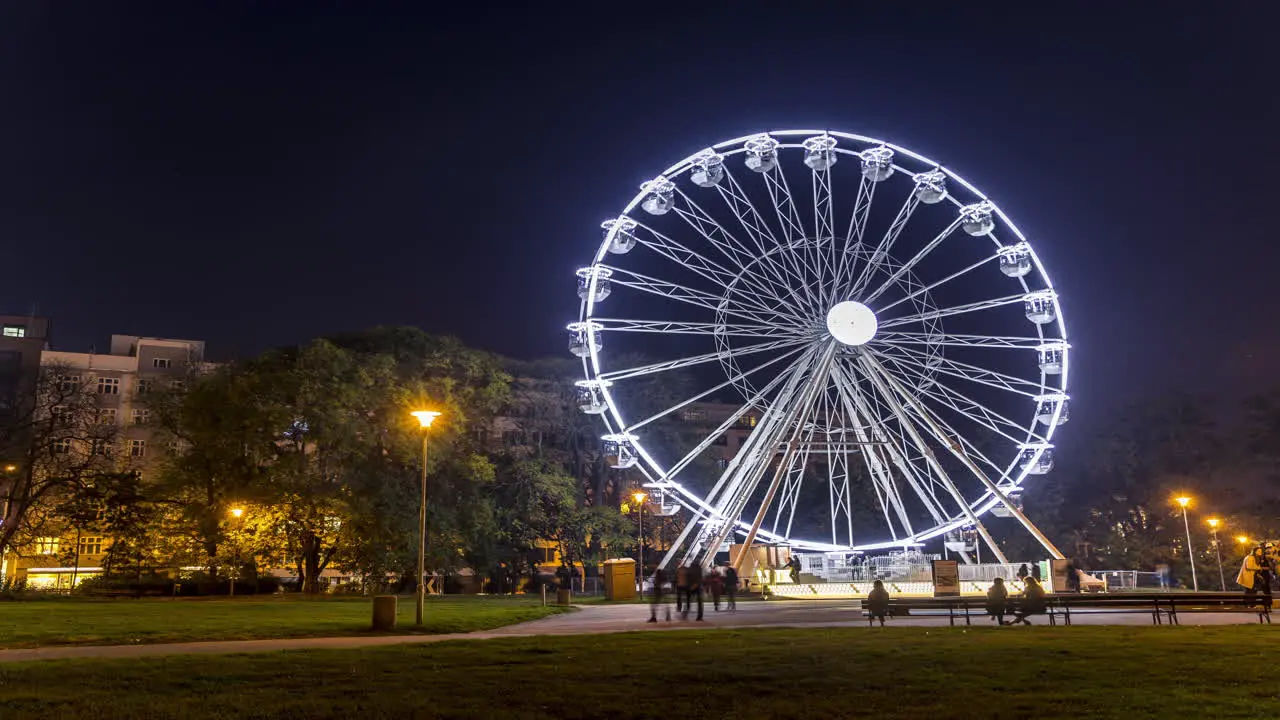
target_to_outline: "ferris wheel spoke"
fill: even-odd
[[[820,272],[819,277],[824,278],[835,275],[838,267],[837,262],[842,254],[835,237],[834,205],[830,167],[820,167],[812,172],[812,184],[816,251]],[[831,305],[829,294],[822,290],[823,306]],[[824,252],[824,244],[830,251],[830,256],[823,264]]]
[[[1026,350],[1036,350],[1047,341],[1045,337],[984,335],[974,334],[933,333],[920,333],[900,331],[878,333],[874,341],[890,345],[917,345]]]
[[[856,438],[861,446],[861,452],[871,485],[891,536],[896,540],[899,536],[892,517],[896,514],[906,536],[912,535],[911,523],[889,468],[881,462],[878,452],[879,446],[887,442],[882,428],[878,427],[867,412],[860,413],[855,402],[850,399],[851,391],[842,386],[845,381],[842,371],[835,379],[837,394],[844,405]],[[849,468],[846,461],[846,495],[849,495],[848,480]],[[852,545],[852,527],[850,522],[849,534]],[[908,483],[912,482],[904,476]]]
[[[929,448],[920,429],[908,417],[907,406],[915,406],[913,398],[902,389],[891,376],[882,373],[879,366],[870,355],[863,354],[859,359],[859,366],[870,381],[893,408],[900,422],[909,433],[947,491],[1001,563],[1008,563],[1005,556],[946,471],[937,460]],[[931,435],[936,435],[930,425],[924,429]],[[944,438],[936,438],[946,446],[951,447]]]
[[[989,263],[999,258],[999,254],[993,254],[937,281],[913,291],[907,295],[879,309],[879,312],[883,313],[900,304],[914,299],[922,295],[931,293],[939,287]]]
[[[717,351],[700,355],[687,357],[602,373],[597,376],[600,380],[615,382],[665,372],[687,368],[707,363],[722,361],[725,357],[723,353]],[[778,340],[745,346],[734,352],[739,357],[756,353],[790,347],[811,342],[807,340]]]
[[[933,356],[911,348],[899,347],[894,349],[902,354],[896,356],[887,355],[916,366],[923,371],[933,369],[951,376],[987,385],[1011,392],[1035,398],[1046,392],[1046,386],[1042,383],[939,356]],[[871,350],[872,354],[879,356],[885,355],[883,351]]]
[[[811,340],[813,335],[802,330],[772,325],[707,323],[607,318],[596,318],[592,320],[603,332],[631,332],[675,335],[738,336],[761,338],[793,339],[799,341]]]
[[[844,278],[851,276],[857,264],[857,257],[864,249],[864,238],[867,222],[872,204],[877,183],[864,175],[860,178],[855,201],[843,246],[840,250],[840,264],[832,279],[833,283],[832,291],[833,295],[839,292],[843,285]]]
[[[812,348],[811,344],[787,351],[754,367],[749,370],[737,373],[724,382],[678,403],[647,418],[631,425],[625,431],[632,432],[650,423],[711,395],[744,380],[751,375],[776,364],[803,351]]]
[[[763,248],[753,249],[740,242],[724,227],[681,190],[676,190],[685,207],[678,203],[672,207],[685,223],[741,270],[734,277],[741,276],[749,285],[784,305],[788,303],[784,296],[795,298],[795,293],[778,267],[767,261],[756,262],[764,252]]]
[[[751,410],[762,407],[765,399],[787,379],[800,371],[811,358],[806,355],[802,355],[777,374],[773,379],[741,405],[687,454],[671,466],[664,479],[670,482],[686,467],[705,451],[720,437],[737,423],[741,417]],[[718,484],[712,491],[707,494],[707,499],[713,498],[719,488]]]
[[[959,216],[928,243],[914,256],[895,270],[879,287],[868,295],[862,302],[869,304],[890,288],[902,276],[908,273],[920,262],[949,237],[961,226],[961,218]]]
[[[910,192],[887,230],[871,256],[861,269],[850,290],[850,296],[856,296],[871,279],[874,275],[875,270],[890,256],[890,252],[919,204],[918,193]]]
[[[859,435],[859,439],[879,443],[889,454],[892,464],[936,522],[941,523],[943,517],[936,499],[926,488],[910,464],[906,449],[907,443],[901,434],[891,438],[891,427],[885,416],[872,406],[876,403],[859,389],[849,370],[840,369],[837,375],[837,388],[850,416],[855,418],[855,428],[865,425],[870,432],[864,431]],[[910,518],[901,500],[901,494],[892,488],[894,484],[893,476],[888,467],[881,466],[879,474],[873,475],[873,482],[878,480],[886,493],[897,499],[892,506],[907,536],[914,535]],[[892,525],[890,518],[886,515],[886,522]]]
[[[765,312],[777,312],[777,307],[766,303],[761,303],[756,296],[740,287],[739,279],[745,277],[743,272],[733,272],[648,226],[641,223],[636,223],[636,229],[645,231],[650,237],[647,238],[636,232],[637,242],[679,266],[704,278],[733,296],[740,303]],[[758,292],[765,294],[766,290],[752,283],[752,287]],[[786,302],[774,295],[777,304],[786,306]]]
[[[625,287],[732,316],[757,323],[770,324],[777,322],[794,323],[796,319],[773,310],[763,313],[744,308],[734,308],[720,307],[724,304],[721,298],[706,292],[644,275],[618,267],[601,265],[612,272],[611,281],[613,285]]]
[[[780,258],[771,251],[787,246],[778,240],[753,203],[748,199],[727,165],[724,169],[724,181],[716,185],[721,197],[732,214],[736,217],[746,233],[758,246],[762,261],[777,269],[781,273],[788,278],[787,287],[804,286],[805,278],[787,252],[782,252]]]
[[[896,317],[879,322],[879,328],[888,328],[907,325],[924,320],[933,320],[951,316],[984,311],[1010,305],[1023,303],[1026,298],[1025,294],[1016,294],[992,299],[932,310],[912,315]]]

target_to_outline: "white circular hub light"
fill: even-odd
[[[835,339],[846,345],[859,346],[868,342],[877,334],[878,322],[874,314],[867,306],[855,301],[845,301],[832,306],[827,316],[827,326],[830,333]]]

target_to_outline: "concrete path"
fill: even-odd
[[[682,620],[671,607],[673,620],[667,622],[663,612],[658,623],[647,623],[650,607],[642,605],[583,606],[579,610],[493,630],[468,633],[433,635],[392,635],[227,641],[101,646],[56,646],[21,649],[0,649],[0,663],[93,658],[118,659],[197,654],[249,653],[294,650],[352,649],[463,640],[477,640],[518,637],[754,627],[868,627],[858,601],[816,601],[742,602],[737,612],[716,612],[708,605],[704,610],[704,621]],[[1072,616],[1074,625],[1150,625],[1149,614],[1098,613]],[[1256,616],[1238,613],[1207,613],[1184,616],[1185,625],[1215,625],[1256,623]],[[922,615],[890,620],[890,626],[935,626],[949,624],[945,616]],[[990,619],[974,617],[972,621],[976,627],[990,626]],[[1047,624],[1047,618],[1034,618],[1035,624]]]

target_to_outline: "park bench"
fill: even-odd
[[[1048,594],[1044,614],[1051,626],[1072,624],[1072,616],[1084,614],[1120,614],[1133,613],[1150,615],[1153,624],[1179,625],[1178,613],[1243,613],[1256,615],[1260,623],[1270,624],[1270,606],[1247,607],[1242,593],[1154,593],[1109,595]],[[945,614],[951,626],[955,626],[957,619],[963,618],[966,626],[971,625],[973,616],[981,618],[988,616],[985,597],[967,597],[917,598],[892,597],[888,603],[889,616],[909,616],[914,611],[932,611]],[[1006,615],[1013,615],[1018,610],[1022,597],[1012,595],[1007,602]],[[875,619],[864,608],[864,613],[870,624]]]

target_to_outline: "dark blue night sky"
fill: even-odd
[[[1059,287],[1074,340],[1076,416],[1167,387],[1232,394],[1271,383],[1280,345],[1276,332],[1278,240],[1274,219],[1280,134],[1273,42],[1278,15],[1263,3],[1018,3],[957,6],[914,2],[872,10],[848,4],[732,4],[680,12],[542,3],[509,12],[458,3],[444,15],[422,3],[204,3],[6,3],[0,14],[0,230],[9,248],[2,309],[52,315],[57,348],[82,350],[116,332],[208,339],[213,356],[225,358],[336,331],[403,322],[516,357],[564,353],[563,324],[577,313],[572,276],[598,244],[598,221],[618,212],[639,184],[679,158],[717,141],[775,127],[830,127],[884,138],[933,157],[973,180],[1008,211],[1036,246]]]

